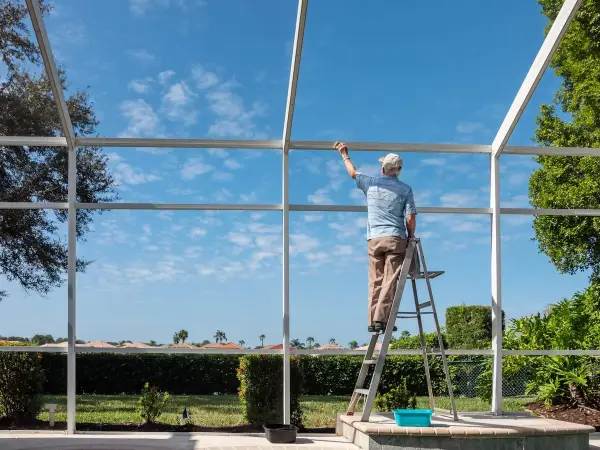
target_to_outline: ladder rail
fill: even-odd
[[[443,339],[440,329],[439,321],[435,305],[432,287],[431,286],[431,281],[428,274],[426,262],[423,253],[422,245],[419,239],[417,243],[423,267],[424,276],[428,291],[436,329],[444,371],[451,403],[451,408],[454,420],[458,422],[458,416],[456,408],[451,379],[450,377],[449,368],[444,346]]]
[[[419,302],[418,297],[416,282],[413,278],[412,283],[413,294],[416,308],[416,315],[418,326],[421,348],[423,359],[428,392],[430,409],[434,411],[435,405],[431,377],[428,358],[424,333],[422,322],[421,314],[419,311],[418,306]]]
[[[416,240],[409,240],[406,251],[405,258],[401,266],[394,297],[386,328],[384,333],[381,347],[370,384],[368,397],[365,399],[361,417],[361,421],[367,421],[370,416],[379,385],[393,331],[396,316],[398,312],[406,283],[414,255],[416,252],[417,244]]]
[[[370,341],[369,345],[364,357],[359,374],[351,399],[350,403],[347,410],[347,415],[353,415],[357,405],[360,399],[360,394],[357,393],[358,389],[364,388],[364,383],[368,374],[369,364],[365,364],[365,361],[371,360],[373,357],[377,342],[378,338],[377,334],[373,334]]]

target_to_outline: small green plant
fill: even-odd
[[[150,387],[149,383],[146,382],[142,391],[142,394],[139,400],[139,413],[145,423],[154,423],[162,413],[169,399],[169,393],[165,392],[160,392],[157,386]]]
[[[386,412],[396,409],[416,409],[416,397],[408,392],[406,379],[404,379],[402,384],[394,388],[384,395],[378,394],[375,400],[374,405],[377,410]]]

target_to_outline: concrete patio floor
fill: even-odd
[[[262,433],[252,434],[185,433],[79,433],[73,436],[67,436],[63,433],[31,432],[1,432],[0,437],[0,450],[39,450],[43,449],[64,450],[81,450],[85,449],[100,450],[166,450],[233,449],[237,450],[250,449],[254,450],[274,448],[280,449],[291,448],[304,448],[330,450],[358,450],[357,446],[349,443],[343,437],[325,434],[299,434],[295,444],[272,444],[268,442]]]

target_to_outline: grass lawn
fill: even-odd
[[[237,396],[171,396],[169,403],[158,422],[177,424],[182,414],[183,409],[187,407],[191,422],[195,425],[211,427],[239,425],[243,423],[242,411]],[[77,422],[97,424],[135,424],[141,422],[137,410],[137,396],[120,395],[114,396],[78,395],[77,400]],[[335,427],[336,413],[345,411],[349,398],[341,396],[306,396],[301,399],[304,416],[304,423],[307,428]],[[457,410],[465,412],[490,411],[489,404],[479,399],[456,398]],[[49,396],[44,399],[45,403],[57,403],[58,407],[55,416],[56,421],[66,422],[66,396]],[[533,398],[504,399],[504,411],[521,411],[524,404],[531,402]],[[450,409],[449,398],[436,398],[436,407]],[[417,408],[428,408],[428,398],[419,396]],[[47,412],[42,412],[38,418],[45,421],[49,419]]]

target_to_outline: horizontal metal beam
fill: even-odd
[[[319,212],[367,212],[367,207],[365,206],[351,205],[290,205],[290,211]],[[447,214],[491,214],[491,208],[467,208],[445,207],[417,207],[417,213],[426,214],[432,213]]]
[[[543,215],[566,216],[600,216],[600,209],[547,209],[525,208],[501,208],[500,213],[504,215]]]
[[[502,154],[524,155],[544,155],[567,156],[600,156],[600,148],[589,148],[567,147],[556,147],[534,146],[506,146],[502,152]]]
[[[109,210],[213,210],[236,211],[282,211],[282,205],[274,204],[185,204],[163,203],[76,203],[76,209]]]
[[[17,147],[23,146],[34,147],[67,147],[67,141],[65,137],[38,137],[16,136],[0,136],[0,146],[6,147],[10,146]]]
[[[600,350],[503,350],[503,355],[531,356],[600,356]]]
[[[388,143],[366,142],[346,142],[350,150],[361,151],[390,152],[419,153],[423,152],[434,153],[446,153],[489,154],[491,151],[491,146],[487,145],[447,144],[409,143]],[[333,150],[333,141],[291,141],[290,148],[297,150]]]
[[[84,345],[76,345],[76,353],[111,353],[134,354],[150,353],[155,354],[228,354],[232,355],[255,354],[283,354],[283,350],[277,349],[210,349],[196,348],[192,349],[156,347],[146,348],[110,348],[88,347]],[[588,356],[600,356],[600,350],[503,350],[503,355],[518,356],[567,356],[571,355]],[[364,356],[365,350],[360,350],[343,349],[337,350],[301,349],[290,349],[290,355],[339,356]],[[0,347],[0,352],[58,353],[67,353],[67,348],[58,346],[53,347],[17,346]],[[489,349],[483,350],[468,350],[464,349],[456,350],[448,349],[444,351],[448,355],[464,356],[471,355],[493,355],[493,351]],[[388,355],[422,355],[421,350],[403,349],[388,351]],[[431,355],[440,355],[439,351],[427,351]]]
[[[263,149],[282,150],[282,140],[224,140],[202,139],[173,139],[151,138],[75,138],[76,146],[118,147],[139,147],[176,148],[217,148],[240,149]]]
[[[48,209],[57,210],[68,209],[68,203],[57,203],[31,202],[0,202],[0,210],[5,209]]]

